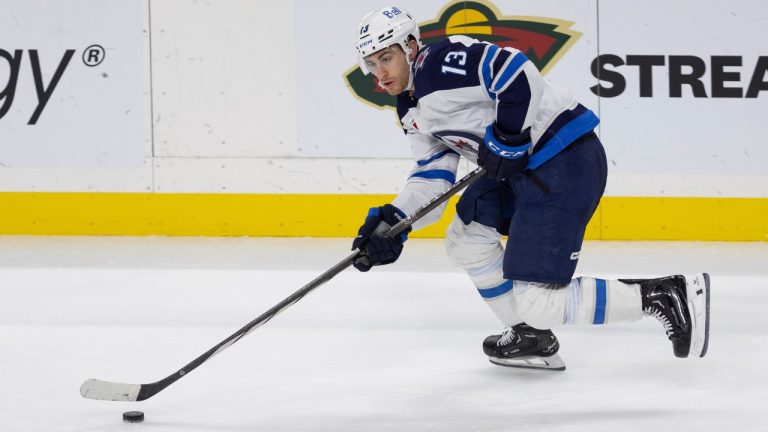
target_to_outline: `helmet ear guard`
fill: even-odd
[[[357,46],[359,65],[365,76],[370,72],[364,59],[369,55],[396,44],[402,48],[410,66],[412,50],[408,45],[410,38],[415,39],[420,46],[420,36],[419,27],[408,12],[398,7],[390,6],[368,14],[362,19],[358,28],[358,35]]]

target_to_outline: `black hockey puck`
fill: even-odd
[[[144,413],[139,411],[129,411],[123,413],[123,420],[124,422],[135,423],[143,422],[144,420]]]

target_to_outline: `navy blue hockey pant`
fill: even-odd
[[[527,171],[513,179],[497,182],[485,177],[469,186],[457,204],[457,212],[463,223],[468,224],[473,221],[494,228],[503,235],[508,235],[503,264],[503,272],[506,279],[545,283],[568,284],[573,277],[584,237],[586,226],[596,209],[605,189],[607,173],[606,156],[602,144],[593,132],[578,139],[554,157],[533,171]]]

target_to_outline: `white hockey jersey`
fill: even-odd
[[[554,156],[578,138],[592,131],[600,121],[594,113],[577,102],[567,89],[555,87],[545,79],[523,53],[513,48],[503,48],[463,36],[452,36],[439,42],[422,46],[412,66],[414,77],[414,92],[405,92],[397,97],[397,112],[404,130],[410,141],[416,164],[402,190],[392,203],[409,215],[433,197],[443,192],[455,182],[459,157],[463,156],[476,164],[478,147],[482,144],[486,127],[495,121],[506,132],[517,133],[529,127],[533,144],[527,168],[533,170]],[[438,220],[446,206],[442,206],[417,222],[413,229],[418,229]]]

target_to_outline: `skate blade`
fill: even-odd
[[[703,357],[707,354],[708,346],[710,319],[710,279],[708,273],[703,273],[686,278],[686,289],[688,309],[691,313],[692,329],[690,350],[688,355],[695,355],[699,357]]]
[[[557,371],[564,371],[566,367],[563,361],[557,353],[549,357],[529,356],[523,356],[511,359],[506,359],[491,357],[489,357],[489,361],[494,364],[499,366],[532,369],[543,369]]]

